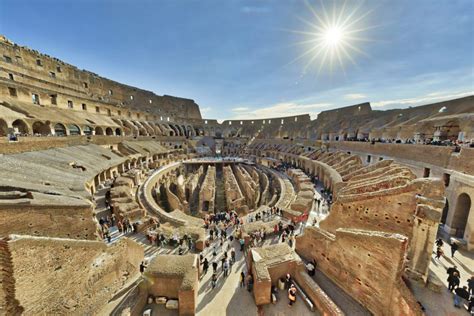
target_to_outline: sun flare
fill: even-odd
[[[346,65],[348,61],[356,66],[356,58],[360,55],[368,56],[361,47],[363,42],[367,42],[372,41],[366,37],[365,31],[374,27],[366,27],[366,18],[372,11],[362,12],[361,5],[348,8],[348,2],[344,2],[338,6],[334,1],[332,9],[328,12],[322,0],[318,5],[313,6],[306,2],[307,7],[312,16],[311,20],[300,18],[310,29],[303,31],[292,31],[303,35],[308,38],[297,43],[304,45],[304,52],[293,61],[302,59],[306,60],[304,67],[303,73],[306,73],[312,65],[318,65],[318,74],[326,67],[332,74],[338,67],[345,73]]]

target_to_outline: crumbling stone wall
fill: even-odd
[[[215,185],[216,169],[214,166],[208,166],[206,176],[201,187],[199,198],[199,211],[201,212],[205,209],[204,204],[207,203],[207,212],[214,212],[215,197],[216,183]]]
[[[0,238],[0,315],[10,315],[15,316],[23,314],[23,307],[21,307],[19,302],[16,298],[15,278],[14,277],[11,253],[9,249],[8,243],[8,239],[4,238]]]
[[[26,314],[94,314],[118,291],[126,284],[138,276],[140,263],[143,259],[144,253],[143,247],[131,240],[125,238],[109,246],[102,242],[40,237],[13,236],[9,244],[11,251],[18,298]]]
[[[303,257],[309,260],[315,259],[318,264],[318,268],[348,293],[376,315],[423,315],[417,303],[410,297],[411,293],[401,292],[400,288],[404,286],[402,278],[404,267],[404,257],[407,250],[408,240],[403,235],[353,229],[336,229],[335,234],[313,227],[307,227],[303,235],[297,236],[296,245],[296,251]],[[411,302],[411,305],[401,305],[400,302]]]
[[[245,202],[245,198],[239,186],[235,176],[231,167],[231,166],[223,166],[224,186],[225,194],[227,209],[236,211],[240,213],[248,213],[248,207]]]
[[[12,200],[0,200],[0,219],[4,224],[0,225],[0,235],[19,234],[56,237],[91,240],[96,239],[95,231],[96,229],[96,224],[93,219],[93,209],[91,203],[74,199],[64,198],[55,205],[51,205],[51,200],[44,204],[41,203],[40,194],[34,193],[35,199],[24,198]]]

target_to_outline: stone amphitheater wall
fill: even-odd
[[[96,224],[93,219],[93,215],[92,206],[87,204],[82,206],[76,205],[38,205],[17,204],[5,206],[0,205],[0,217],[6,224],[0,226],[0,235],[19,234],[37,236],[44,236],[65,238],[91,240],[96,239]]]
[[[82,241],[67,239],[21,236],[13,236],[9,242],[16,281],[17,297],[25,310],[25,314],[33,315],[48,314],[94,314],[120,289],[138,275],[140,262],[144,259],[144,248],[128,238],[108,246],[100,241]]]

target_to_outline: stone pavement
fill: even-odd
[[[468,315],[467,310],[454,307],[453,298],[453,294],[447,290],[447,276],[446,269],[454,265],[456,265],[460,273],[461,278],[460,286],[467,285],[467,279],[474,275],[474,253],[461,249],[456,252],[454,258],[451,258],[451,251],[448,243],[448,239],[443,238],[444,242],[443,246],[444,256],[439,259],[435,259],[436,246],[433,250],[430,266],[430,271],[439,282],[443,285],[439,293],[418,284],[412,284],[412,288],[417,298],[425,308],[427,315]],[[444,236],[442,233],[437,237]]]

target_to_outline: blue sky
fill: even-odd
[[[352,20],[362,17],[351,29],[362,30],[356,34],[359,39],[352,42],[362,53],[350,50],[354,63],[346,59],[343,67],[337,66],[330,71],[325,63],[319,72],[320,57],[304,70],[313,53],[295,61],[315,44],[297,44],[315,37],[302,33],[315,31],[306,21],[321,26],[304,1],[264,0],[201,0],[197,1],[175,0],[62,0],[0,0],[0,33],[19,44],[28,46],[108,78],[152,91],[160,95],[166,94],[192,98],[200,105],[204,117],[222,119],[257,118],[310,113],[314,119],[319,111],[369,101],[375,109],[399,108],[429,103],[474,94],[474,0],[369,0],[361,2],[354,0],[346,3],[345,14],[355,11]],[[341,13],[342,1],[308,1],[318,16],[324,17],[323,6],[329,12]]]

